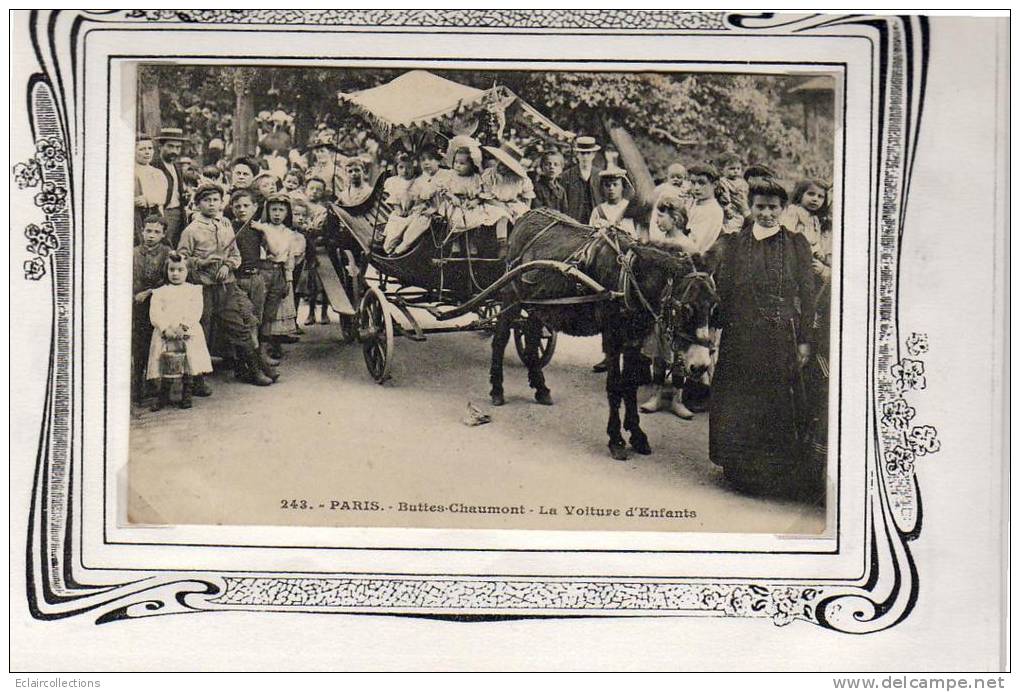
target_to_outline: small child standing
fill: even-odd
[[[563,154],[557,150],[553,149],[543,152],[540,161],[538,175],[533,185],[535,196],[534,204],[536,208],[545,208],[566,214],[569,208],[568,194],[564,185],[559,181],[565,167],[565,160]]]
[[[303,231],[305,238],[305,253],[302,271],[295,290],[297,295],[306,297],[309,307],[308,315],[303,324],[307,326],[316,324],[315,312],[317,305],[321,305],[321,324],[330,324],[330,319],[328,313],[329,303],[317,271],[321,240],[327,213],[324,203],[326,185],[322,179],[313,176],[306,179],[305,186],[307,198],[307,214]]]
[[[168,405],[171,386],[174,380],[180,379],[183,385],[179,407],[186,409],[192,406],[192,386],[205,389],[204,375],[213,370],[201,323],[203,308],[203,294],[201,285],[187,283],[188,269],[186,258],[180,253],[173,251],[168,255],[165,267],[167,284],[153,290],[151,294],[149,316],[153,328],[148,362],[147,379],[159,381],[159,395],[150,410],[157,411]]]
[[[725,214],[717,199],[715,193],[718,177],[717,169],[709,164],[697,164],[688,168],[688,179],[691,196],[685,205],[688,219],[687,226],[696,245],[698,254],[703,254],[715,244],[723,229]]]
[[[304,235],[298,230],[303,227],[307,208],[306,203],[303,199],[291,197],[291,218],[289,255],[285,265],[285,271],[287,290],[285,298],[280,304],[270,326],[270,333],[274,340],[291,343],[298,341],[297,335],[301,332],[297,324],[296,300],[294,291],[295,273],[304,256],[306,243]]]
[[[636,240],[641,236],[629,201],[624,194],[625,186],[631,185],[626,171],[614,164],[599,172],[600,187],[605,201],[597,205],[593,210],[589,221],[589,225],[600,228],[615,227],[625,232]]]
[[[260,271],[266,288],[265,305],[259,332],[260,351],[264,357],[269,356],[269,360],[278,359],[283,355],[279,345],[280,339],[274,337],[272,326],[281,304],[288,301],[288,279],[292,267],[290,263],[292,241],[291,198],[283,193],[274,193],[266,199],[263,221],[251,223],[253,229],[263,234],[264,238],[263,245],[265,256],[260,263]]]
[[[791,231],[803,234],[808,241],[812,251],[815,274],[826,275],[832,263],[832,241],[830,224],[827,218],[827,186],[819,180],[806,179],[797,183],[790,204],[784,212],[779,223]]]
[[[141,244],[134,247],[133,254],[132,358],[133,364],[131,384],[135,402],[141,404],[145,396],[147,363],[152,333],[149,316],[150,297],[154,289],[163,285],[166,280],[165,267],[167,258],[172,250],[164,242],[166,222],[160,214],[152,214],[145,218],[141,234]]]
[[[721,158],[719,162],[720,177],[717,185],[722,189],[726,203],[723,209],[724,213],[724,233],[738,232],[742,227],[749,212],[748,199],[749,183],[743,178],[743,165],[740,159],[734,155],[726,155]]]
[[[372,194],[373,188],[368,179],[366,169],[366,164],[361,158],[352,158],[347,160],[344,167],[346,175],[343,187],[335,191],[336,200],[339,205],[346,208],[352,208],[359,207],[369,201]]]

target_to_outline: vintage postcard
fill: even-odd
[[[418,668],[1001,669],[1006,492],[1003,446],[1005,351],[1008,24],[1001,18],[644,11],[68,10],[13,12],[12,161],[12,406],[12,668],[16,670]],[[418,646],[331,658],[313,643],[297,652],[222,649],[214,660],[201,643],[243,619],[257,632],[330,627],[330,619],[408,642],[431,631],[432,660]],[[670,633],[633,659],[545,649],[540,643],[587,632],[577,614]],[[472,658],[457,627],[481,627],[491,642],[516,635],[507,618],[537,627],[530,643]],[[143,630],[182,647],[104,659],[102,645]],[[99,625],[87,644],[43,652],[29,642],[76,636],[69,623]],[[777,653],[747,658],[708,642],[736,637]],[[917,661],[896,658],[921,636],[932,643]],[[665,642],[705,635],[704,644],[679,654]],[[350,614],[419,616],[363,625]],[[822,656],[796,654],[828,630]]]

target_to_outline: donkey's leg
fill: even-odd
[[[620,365],[620,352],[612,347],[606,349],[607,378],[606,386],[609,409],[609,417],[607,426],[608,444],[611,456],[617,460],[626,460],[628,456],[626,444],[621,432],[621,422],[619,414],[619,409],[622,399],[622,375]]]
[[[496,406],[502,406],[505,402],[503,386],[503,363],[505,350],[511,335],[512,324],[519,316],[521,309],[519,305],[504,306],[496,322],[491,348],[490,381],[491,385],[490,394],[491,403]]]
[[[638,383],[647,378],[647,373],[642,377],[641,369],[647,367],[647,362],[642,358],[639,347],[627,347],[623,354],[622,393],[625,407],[624,427],[630,434],[630,443],[635,452],[646,455],[652,452],[647,436],[640,428],[640,418],[637,400]]]
[[[524,329],[525,353],[525,361],[527,365],[529,385],[535,390],[534,398],[537,402],[544,405],[553,405],[550,391],[546,384],[543,369],[539,361],[539,349],[542,331],[542,322],[536,317],[530,314],[525,322]]]

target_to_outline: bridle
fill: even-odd
[[[665,315],[669,312],[679,312],[687,302],[696,283],[704,286],[713,302],[718,303],[718,296],[714,279],[711,273],[698,270],[694,268],[682,277],[681,281],[687,282],[679,299],[672,296],[673,280],[669,279],[663,293],[661,302],[662,306],[659,319],[660,323],[668,325],[666,329],[660,329],[660,340],[668,338],[670,343],[662,343],[663,352],[671,352],[673,343],[677,341],[690,345],[702,346],[708,350],[713,356],[717,349],[716,341],[711,338],[702,338],[695,334],[678,330],[680,319],[668,320]]]

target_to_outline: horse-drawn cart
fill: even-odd
[[[391,210],[384,199],[381,175],[369,200],[357,207],[329,206],[324,234],[329,262],[320,264],[319,274],[333,309],[339,314],[343,339],[360,342],[368,370],[379,384],[389,379],[397,337],[419,342],[434,334],[493,330],[499,311],[498,289],[529,268],[517,268],[508,278],[506,261],[498,257],[495,228],[483,227],[469,231],[478,242],[477,256],[460,247],[441,217],[436,217],[428,230],[407,251],[394,255],[382,251],[382,233]],[[511,115],[549,139],[568,141],[573,134],[560,129],[502,86],[480,91],[421,71],[413,71],[377,88],[340,96],[370,123],[380,139],[391,145],[399,139],[421,141],[427,137],[447,138],[465,123],[493,117],[504,126]],[[526,312],[514,324],[513,333],[517,354],[527,366],[532,359],[541,368],[550,362],[556,346],[556,333],[544,327],[530,345],[525,337]],[[567,265],[546,264],[545,268],[580,274],[577,280],[593,292],[606,290]]]

